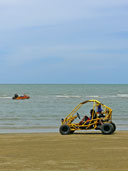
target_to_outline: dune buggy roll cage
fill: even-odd
[[[91,125],[92,126],[93,124],[93,129],[96,129],[99,122],[102,120],[103,123],[107,122],[111,122],[112,120],[112,109],[109,107],[103,104],[97,100],[93,100],[93,99],[91,100],[87,100],[83,102],[82,102],[75,107],[72,111],[72,112],[67,115],[65,119],[62,119],[62,125],[67,125],[69,126],[71,131],[78,130],[83,128],[86,127],[86,129],[90,129],[90,128],[92,129]],[[87,121],[86,121],[82,124],[76,123],[78,124],[72,123],[77,117],[80,119],[80,117],[78,113],[77,114],[78,109],[82,107],[84,104],[88,103],[91,102],[93,103],[93,107],[92,110],[93,108],[92,116],[91,120]],[[94,111],[96,111],[96,107],[99,105],[101,105],[103,112],[104,117],[102,118],[99,117],[100,113],[96,112],[95,113],[96,117],[94,117]]]

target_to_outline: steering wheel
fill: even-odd
[[[80,115],[77,111],[77,116],[80,120]]]

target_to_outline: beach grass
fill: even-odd
[[[99,170],[106,171],[110,170],[113,171],[128,171],[128,131],[117,131],[111,135],[104,135],[99,132],[85,132],[75,133],[71,135],[61,135],[58,133],[31,133],[21,134],[23,133],[17,134],[0,134],[0,170],[3,171],[45,171],[49,170],[54,171],[54,170],[59,171],[64,170],[71,171],[69,170],[83,171],[87,170],[88,171],[94,171],[92,170],[101,171]]]

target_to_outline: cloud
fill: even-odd
[[[74,65],[79,64],[79,66],[84,66],[85,64],[86,68],[92,66],[87,64],[91,63],[90,64],[93,62],[97,67],[100,62],[101,66],[105,68],[105,64],[108,69],[110,66],[110,60],[111,62],[111,67],[115,62],[116,66],[119,61],[125,60],[127,63],[127,57],[128,51],[127,49],[109,48],[99,48],[88,46],[89,47],[79,46],[65,45],[50,46],[52,47],[37,45],[38,46],[33,45],[35,46],[24,46],[16,47],[12,50],[11,50],[6,54],[3,55],[4,59],[4,65],[8,66],[9,67],[24,67],[24,65],[28,64],[41,63],[43,66],[48,65],[48,67],[52,63],[54,64],[59,62],[60,64],[60,68],[63,69],[62,65],[65,67],[74,63]],[[120,55],[123,55],[121,59]]]
[[[65,0],[37,0],[39,1],[33,0],[26,0],[28,1],[22,0],[1,0],[0,3],[0,24],[1,22],[0,28],[3,29],[11,29],[23,27],[29,27],[42,25],[46,25],[60,23],[68,21],[74,21],[82,19],[86,19],[87,20],[92,18],[96,18],[100,16],[104,15],[103,10],[105,8],[114,8],[126,5],[128,5],[128,2],[124,0],[123,1],[119,0],[115,0],[111,1],[110,0],[106,1],[98,0],[99,1],[92,0],[88,1],[82,0],[81,1],[77,0],[69,0],[71,1]]]

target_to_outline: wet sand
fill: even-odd
[[[49,170],[54,171],[54,170],[59,171],[64,170],[71,171],[69,170],[83,171],[87,170],[88,171],[94,171],[92,170],[101,171],[99,170],[106,171],[110,170],[113,171],[128,171],[128,131],[118,131],[111,135],[103,135],[99,132],[88,132],[76,133],[71,135],[67,135],[63,136],[58,133],[47,133],[11,134],[0,134],[0,170],[3,171],[45,171]]]

